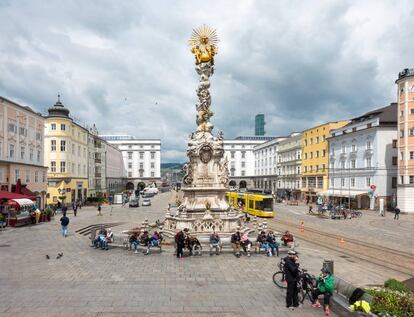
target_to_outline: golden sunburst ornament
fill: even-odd
[[[219,40],[215,29],[213,29],[205,25],[201,26],[201,27],[193,29],[192,35],[188,41],[192,52],[195,56],[196,60],[196,64],[204,63],[205,62],[209,62],[214,63],[214,55],[217,54],[217,44]]]

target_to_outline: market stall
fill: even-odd
[[[35,223],[36,219],[36,214],[32,212],[36,211],[35,201],[34,203],[35,197],[28,196],[12,192],[0,191],[1,213],[5,216],[7,225],[15,227],[31,223]]]

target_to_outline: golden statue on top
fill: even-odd
[[[217,53],[217,48],[216,43],[219,41],[215,30],[205,25],[200,27],[193,30],[191,37],[189,40],[189,44],[191,48],[191,52],[195,55],[196,65],[207,62],[211,62],[211,64],[214,64],[214,57]]]

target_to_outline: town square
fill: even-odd
[[[187,2],[71,1],[59,2],[21,1],[0,3],[1,29],[0,126],[0,316],[414,316],[414,66],[408,45],[412,40],[414,5],[408,1],[325,2],[217,1],[198,3]]]

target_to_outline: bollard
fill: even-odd
[[[333,276],[334,274],[334,261],[332,260],[324,260],[322,268],[323,267],[328,269]]]

